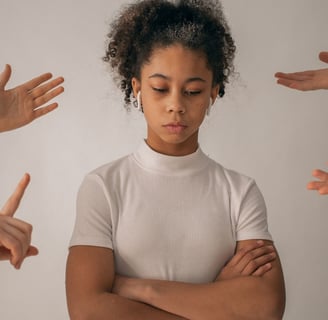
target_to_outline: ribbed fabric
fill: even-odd
[[[77,213],[76,222],[70,246],[80,245],[99,246],[114,249],[116,272],[125,276],[203,283],[213,281],[223,266],[233,256],[237,240],[258,239],[271,239],[267,226],[266,209],[262,196],[253,180],[236,172],[228,170],[206,156],[199,147],[195,153],[181,157],[166,156],[153,151],[144,141],[136,152],[99,168],[87,175],[79,191],[77,202]]]

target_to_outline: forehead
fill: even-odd
[[[189,77],[196,76],[211,77],[212,73],[208,66],[206,57],[204,53],[200,51],[190,49],[183,46],[179,44],[176,44],[165,47],[154,48],[151,55],[147,62],[143,66],[141,70],[141,75],[148,75],[155,72],[165,74],[169,76],[182,76]]]

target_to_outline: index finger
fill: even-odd
[[[50,73],[47,73],[40,75],[37,77],[33,78],[33,79],[28,81],[23,84],[23,86],[27,88],[27,90],[31,90],[35,88],[46,81],[52,78],[53,75]]]
[[[303,81],[312,79],[314,75],[315,70],[308,70],[310,71],[305,71],[289,73],[277,72],[275,75],[276,78],[279,78],[291,80]]]
[[[30,175],[26,173],[24,175],[18,184],[14,192],[9,198],[3,207],[1,211],[2,214],[8,216],[13,216],[18,207],[26,189],[30,181]]]
[[[313,176],[319,179],[324,181],[328,180],[328,173],[324,171],[319,169],[315,169],[312,173]]]

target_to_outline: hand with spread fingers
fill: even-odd
[[[310,190],[316,190],[322,195],[328,195],[328,172],[326,172],[322,170],[317,169],[313,171],[313,176],[320,180],[312,181],[309,184],[308,182],[307,188]]]
[[[12,89],[6,90],[4,89],[9,80],[11,75],[11,67],[7,64],[4,70],[0,75],[0,132],[12,130],[21,127],[50,112],[57,108],[58,104],[56,103],[51,103],[45,106],[49,101],[63,92],[64,88],[60,85],[64,80],[61,76],[50,81],[49,81],[52,77],[52,73],[46,73],[31,80]]]
[[[306,91],[322,89],[328,89],[328,68],[323,68],[325,69],[312,70],[290,73],[276,72],[275,76],[277,79],[277,83],[290,88],[303,91]],[[319,59],[323,62],[328,63],[328,52],[321,52],[319,55]]]
[[[38,249],[31,245],[32,226],[24,221],[14,218],[15,211],[16,211],[27,187],[31,177],[26,173],[17,186],[15,191],[10,197],[0,212],[0,260],[10,260],[11,264],[17,269],[20,268],[25,258],[30,256],[34,256],[38,254]]]

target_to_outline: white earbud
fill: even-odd
[[[213,104],[213,100],[210,96],[210,100],[209,105],[206,112],[207,116],[209,116],[211,111],[211,108]]]
[[[134,107],[139,111],[142,111],[141,97],[141,93],[142,92],[138,91],[136,100],[134,101],[133,102]]]
[[[137,102],[136,108],[138,111],[142,111],[141,97],[141,93],[140,90],[137,94],[136,102]]]

